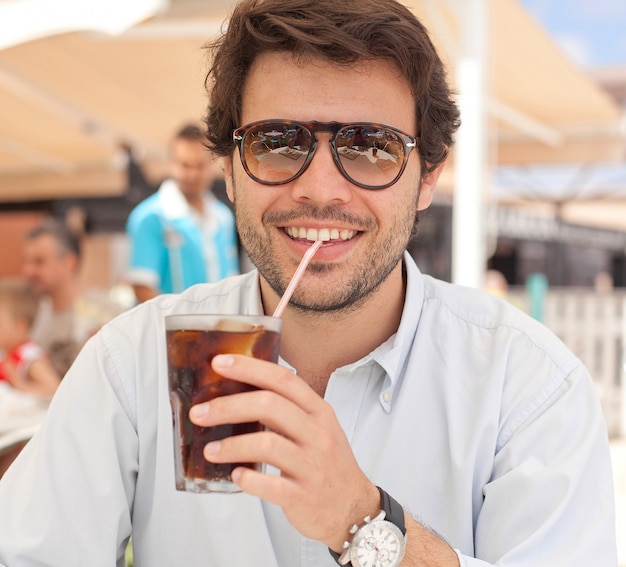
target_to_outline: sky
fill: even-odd
[[[619,66],[626,65],[626,0],[520,0],[548,30],[551,35],[569,57],[577,64],[585,68],[594,68],[606,66]]]

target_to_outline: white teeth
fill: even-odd
[[[286,227],[285,230],[290,237],[295,238],[306,239],[310,241],[315,241],[320,240],[324,241],[337,240],[349,240],[357,234],[357,231],[346,229],[340,230],[336,228],[325,228],[319,229],[299,227]]]

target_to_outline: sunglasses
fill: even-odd
[[[245,171],[256,182],[266,185],[278,185],[292,182],[305,171],[313,158],[318,142],[316,134],[320,132],[331,133],[330,146],[335,164],[344,177],[358,187],[373,190],[384,189],[394,184],[404,172],[410,152],[416,147],[418,139],[392,127],[376,123],[300,122],[285,120],[265,120],[252,123],[237,129],[233,132],[233,140],[239,149],[241,161]]]

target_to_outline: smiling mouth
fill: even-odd
[[[302,239],[312,241],[320,240],[325,242],[332,241],[348,241],[358,234],[358,231],[348,229],[324,228],[320,229],[301,227],[284,227],[285,232],[293,239]]]

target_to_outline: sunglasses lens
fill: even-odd
[[[296,176],[305,164],[306,158],[311,146],[312,135],[307,129],[299,125],[282,123],[262,123],[247,131],[243,140],[243,158],[250,173],[261,182],[282,183]]]
[[[366,125],[356,125],[343,127],[336,136],[336,149],[342,166],[347,176],[356,182],[373,188],[387,186],[396,179],[402,170],[405,159],[405,148],[404,143],[399,134],[389,128]]]

